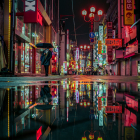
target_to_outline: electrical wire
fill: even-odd
[[[75,23],[74,16],[75,18],[73,5],[73,0],[71,0],[72,2],[72,7],[73,19],[74,29],[75,35],[75,39],[77,45],[76,31],[75,27]]]
[[[83,26],[85,23],[85,22],[79,26],[74,30],[76,30]],[[73,30],[72,32],[74,32]]]

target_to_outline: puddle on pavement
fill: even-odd
[[[132,82],[134,83],[114,83],[98,82],[70,81],[64,80],[60,82],[56,81],[52,81],[42,82],[41,81],[42,85],[15,86],[6,88],[0,88],[0,139],[8,139],[9,137],[14,140],[39,140],[43,139],[48,140],[84,140],[88,139],[101,140],[135,140],[139,139],[138,135],[140,130],[140,112],[139,105],[140,83]]]

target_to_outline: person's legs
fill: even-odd
[[[44,65],[45,69],[45,73],[47,77],[48,75],[48,65]]]

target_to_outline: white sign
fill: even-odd
[[[99,25],[99,41],[100,39],[103,43],[103,25]]]
[[[79,91],[77,89],[76,94],[76,103],[79,103]]]
[[[140,73],[140,64],[138,64],[138,73]]]
[[[80,59],[79,58],[79,48],[76,48],[76,60]]]
[[[99,126],[103,126],[103,109],[99,111]]]
[[[112,38],[115,38],[115,30],[112,30]]]
[[[69,30],[67,30],[67,50],[69,50]]]
[[[67,61],[63,61],[63,67],[64,71],[63,69],[65,75],[66,73],[67,75]]]
[[[35,5],[35,0],[26,0],[25,3],[25,12],[29,11],[32,10],[30,11],[35,11],[35,7],[36,3]]]

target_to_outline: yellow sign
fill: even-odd
[[[134,128],[130,127],[125,127],[125,140],[134,140]]]
[[[99,40],[98,43],[98,54],[102,54],[102,41]]]
[[[134,0],[124,0],[124,25],[129,25],[129,26],[134,24]]]

